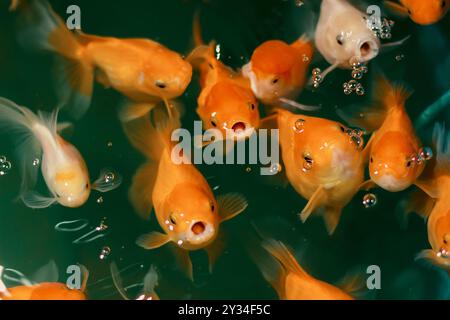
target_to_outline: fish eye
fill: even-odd
[[[408,168],[412,166],[413,162],[414,161],[410,160],[406,163],[406,165]]]
[[[342,126],[340,126],[340,128],[341,132],[345,133],[346,131],[346,129]]]
[[[343,37],[342,35],[338,35],[336,38],[337,43],[342,46],[343,44]]]
[[[410,16],[412,13],[412,12],[409,8],[407,11]]]
[[[251,110],[255,110],[256,107],[254,103],[249,103],[249,105],[251,109]]]
[[[441,8],[444,8],[446,6],[446,2],[447,1],[443,0],[441,2]]]
[[[312,157],[308,155],[304,155],[304,157],[303,157],[305,161],[309,164],[312,164],[313,162],[313,161]]]
[[[213,203],[212,202],[210,205],[212,213],[213,211],[214,213],[215,207]]]
[[[170,222],[174,225],[178,224],[176,223],[176,219],[175,219],[173,214],[172,213],[169,217]]]
[[[89,183],[86,183],[85,188],[86,189],[90,188],[89,187]]]
[[[162,89],[165,89],[167,86],[163,81],[157,80],[155,83],[156,86]]]
[[[216,122],[215,122],[211,120],[211,124],[213,127],[217,127],[217,126]]]
[[[375,162],[374,161],[373,157],[371,157],[370,160],[371,163]]]
[[[61,196],[57,193],[55,193],[55,194],[57,198],[61,198]]]
[[[443,241],[444,244],[448,244],[448,242],[445,238]]]
[[[280,79],[276,78],[272,80],[272,83],[275,84],[279,82],[279,80]]]

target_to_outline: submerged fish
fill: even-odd
[[[316,211],[320,212],[325,221],[328,232],[332,234],[337,226],[343,209],[358,191],[364,177],[364,166],[362,152],[363,139],[360,135],[337,122],[320,118],[294,114],[288,111],[278,109],[275,116],[278,123],[282,156],[285,167],[286,176],[292,186],[300,195],[309,200],[307,205],[299,215],[304,223],[310,214]]]
[[[293,255],[284,244],[279,241],[270,240],[263,243],[263,248],[273,256],[271,260],[259,258],[256,261],[263,274],[264,278],[268,281],[277,292],[280,299],[285,300],[351,300],[355,299],[343,290],[330,284],[315,278],[310,275],[302,268]]]
[[[450,203],[448,200],[450,196],[450,135],[446,134],[444,127],[438,124],[434,128],[434,141],[436,152],[436,156],[427,167],[423,175],[415,184],[424,192],[414,194],[408,205],[406,212],[416,212],[427,219],[428,240],[431,246],[431,250],[424,250],[417,258],[424,258],[447,271],[450,276]]]
[[[191,80],[192,72],[191,65],[182,58],[179,54],[152,40],[135,38],[123,39],[108,37],[103,37],[70,32],[65,23],[56,14],[45,0],[37,0],[24,7],[23,16],[26,26],[21,35],[22,41],[25,46],[32,46],[56,53],[62,58],[57,76],[61,79],[62,86],[59,93],[64,102],[69,105],[74,116],[79,117],[84,114],[89,106],[93,89],[94,78],[106,87],[112,87],[130,99],[137,102],[146,102],[150,110],[156,104],[163,100],[173,99],[183,94]]]
[[[392,1],[384,1],[385,5],[394,12],[400,15],[409,16],[411,20],[418,24],[423,25],[428,25],[433,24],[437,22],[443,18],[446,14],[450,6],[450,1],[446,0],[400,0],[399,3]]]
[[[395,192],[402,191],[413,185],[423,171],[427,161],[431,156],[422,145],[416,134],[412,123],[405,109],[405,103],[410,94],[403,86],[391,84],[387,79],[381,77],[376,81],[375,90],[375,97],[373,106],[357,112],[357,116],[350,120],[351,123],[373,133],[364,151],[364,155],[369,163],[370,180],[362,186],[368,189],[377,185],[388,191]]]
[[[157,219],[164,233],[154,232],[139,237],[137,244],[146,249],[154,249],[171,242],[176,244],[176,252],[189,277],[192,279],[192,266],[188,250],[207,249],[211,268],[220,253],[222,243],[218,238],[220,225],[244,211],[247,206],[247,201],[241,194],[232,193],[216,198],[203,175],[186,159],[183,153],[179,154],[170,140],[172,130],[178,129],[179,124],[174,116],[171,120],[158,120],[158,129],[151,123],[149,117],[142,117],[124,124],[124,129],[131,143],[148,158],[148,162],[140,167],[133,178],[133,182],[129,192],[130,199],[137,212],[144,217],[149,217],[153,207]]]
[[[248,138],[259,125],[260,117],[258,107],[258,103],[251,89],[249,80],[217,60],[215,56],[215,46],[213,42],[208,46],[203,44],[203,40],[201,38],[198,17],[196,17],[194,24],[194,32],[197,47],[192,52],[187,59],[200,71],[200,78],[201,92],[197,101],[198,105],[197,112],[202,121],[205,129],[219,129],[223,135],[238,140]]]
[[[83,158],[77,149],[58,134],[58,125],[57,121],[58,109],[48,116],[40,112],[37,115],[25,107],[21,107],[9,100],[0,97],[0,129],[15,132],[14,140],[18,142],[16,149],[21,161],[22,179],[21,198],[26,205],[31,208],[46,208],[53,204],[58,203],[64,206],[73,208],[81,206],[86,202],[92,189],[102,192],[107,192],[117,188],[121,182],[121,177],[118,175],[114,177],[106,177],[106,172],[102,172],[99,178],[91,185],[87,167]],[[38,167],[34,165],[35,160],[40,162],[42,175],[51,194],[50,196],[44,196],[30,190],[36,183]]]
[[[306,82],[306,74],[311,61],[314,49],[312,43],[304,36],[290,44],[277,40],[270,40],[265,42],[256,48],[253,53],[250,62],[242,67],[242,74],[250,80],[252,89],[256,97],[266,105],[273,105],[285,102],[295,103],[288,100],[296,98],[303,88]],[[306,109],[308,108],[300,104],[300,109]]]

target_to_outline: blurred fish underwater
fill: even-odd
[[[321,283],[342,288],[336,298],[351,296],[346,275],[356,273],[366,279],[371,275],[369,266],[377,266],[381,272],[381,286],[360,297],[368,299],[450,299],[450,232],[450,209],[444,188],[436,188],[438,174],[450,175],[446,127],[433,130],[438,122],[450,129],[450,21],[448,0],[422,8],[418,1],[342,0],[180,0],[125,1],[49,0],[54,16],[44,0],[0,1],[0,96],[43,116],[62,106],[58,114],[48,119],[54,141],[65,141],[76,148],[91,175],[82,184],[106,193],[91,192],[76,209],[61,205],[41,205],[64,202],[46,174],[57,161],[47,162],[31,148],[19,148],[24,129],[5,130],[8,110],[0,99],[0,300],[10,293],[34,292],[38,298],[69,295],[92,299],[275,299],[288,297],[274,286],[269,271],[302,270]],[[205,119],[204,129],[216,127],[227,108],[216,101],[235,103],[226,115],[233,131],[245,132],[246,116],[253,113],[252,127],[274,128],[267,118],[278,106],[300,116],[329,119],[339,139],[330,138],[330,145],[340,147],[348,139],[358,167],[365,165],[365,181],[372,176],[368,169],[372,150],[363,148],[381,125],[381,113],[368,107],[377,103],[375,89],[381,73],[395,89],[398,83],[405,87],[402,101],[393,102],[397,107],[404,102],[404,115],[399,131],[405,128],[407,139],[417,137],[412,164],[421,168],[405,188],[392,193],[379,187],[352,190],[352,199],[339,202],[342,213],[328,230],[315,211],[303,224],[299,214],[327,204],[328,193],[319,190],[334,188],[321,182],[323,173],[310,168],[338,167],[314,157],[306,149],[330,136],[328,132],[320,136],[308,135],[310,142],[292,147],[302,164],[297,170],[303,174],[315,173],[318,192],[303,195],[287,165],[277,163],[277,177],[261,177],[259,164],[195,165],[214,195],[206,206],[219,216],[222,205],[229,211],[212,251],[196,250],[174,255],[175,239],[154,239],[147,251],[135,243],[139,236],[162,228],[152,212],[152,195],[148,193],[148,219],[141,218],[128,194],[136,172],[147,160],[124,133],[124,122],[155,109],[181,115],[181,126],[193,132],[194,120]],[[33,190],[54,199],[33,198],[43,209],[32,209],[22,202],[24,157],[37,179]],[[71,15],[70,5],[80,7],[82,32],[45,33]],[[41,23],[46,39],[38,49],[26,34],[28,13],[35,13]],[[202,40],[210,55],[197,65],[187,58],[199,44],[193,31],[195,16],[200,20]],[[426,204],[437,207],[431,226],[423,215],[405,213],[405,208],[434,215],[417,196],[419,187],[433,197]],[[80,292],[58,287],[73,273],[73,266],[81,266]],[[270,58],[259,56],[259,65],[270,64],[267,73],[256,74],[254,50],[270,39],[265,48]],[[382,10],[379,28],[371,29],[365,25],[370,19],[369,5]],[[314,44],[293,57],[291,48],[303,36]],[[367,130],[354,118],[375,119],[379,127]],[[208,115],[200,114],[200,92],[207,91],[205,97]],[[273,84],[276,88],[266,105],[260,95]],[[193,281],[182,271],[191,257]],[[339,183],[346,186],[352,177],[341,173]],[[224,202],[218,199],[225,194],[243,195]],[[194,223],[192,230],[197,236],[206,226]],[[210,57],[228,68],[217,71]],[[72,171],[63,175],[64,186],[69,185]],[[177,224],[169,214],[167,229]],[[413,125],[413,131],[407,131],[408,122]],[[341,9],[347,19],[337,16]],[[178,178],[167,173],[167,180]],[[271,62],[278,57],[284,63]],[[302,59],[302,64],[290,62]]]

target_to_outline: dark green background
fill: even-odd
[[[123,273],[126,286],[141,281],[150,264],[156,265],[160,274],[160,285],[157,291],[163,299],[275,299],[276,295],[251,261],[243,243],[248,243],[248,234],[253,233],[252,222],[266,234],[283,241],[296,250],[297,257],[305,269],[318,278],[335,283],[347,273],[356,270],[364,272],[367,265],[380,265],[382,273],[382,289],[368,296],[379,299],[450,299],[450,282],[447,274],[413,259],[418,252],[429,247],[425,222],[416,216],[411,216],[407,228],[401,226],[396,209],[398,204],[411,190],[393,195],[377,189],[378,203],[374,208],[364,209],[362,202],[363,193],[359,193],[345,210],[335,234],[329,237],[320,218],[313,217],[303,226],[296,215],[306,203],[290,187],[285,190],[264,184],[258,175],[259,168],[255,167],[248,173],[245,166],[200,166],[212,187],[220,186],[216,193],[241,192],[248,197],[250,205],[244,214],[224,225],[228,237],[227,246],[212,275],[207,273],[206,254],[201,251],[192,254],[196,281],[192,283],[181,274],[168,247],[147,252],[133,244],[138,235],[158,228],[157,223],[143,221],[134,212],[127,199],[127,192],[133,173],[144,160],[126,141],[116,115],[116,109],[123,101],[118,93],[96,85],[92,105],[85,117],[76,123],[74,133],[68,138],[84,155],[93,180],[104,166],[115,168],[124,176],[124,182],[120,189],[103,195],[104,201],[101,205],[95,201],[100,195],[94,192],[86,205],[76,210],[55,206],[45,210],[34,211],[15,201],[19,187],[19,174],[11,136],[0,134],[0,154],[11,160],[13,167],[9,174],[0,178],[0,264],[30,275],[49,260],[54,259],[60,268],[61,280],[67,266],[78,262],[87,266],[91,273],[89,292],[90,298],[119,298],[109,279],[109,262],[116,261],[120,268],[136,265]],[[205,40],[215,39],[221,44],[223,61],[235,67],[243,66],[256,46],[264,40],[275,38],[292,41],[311,28],[311,16],[304,7],[295,7],[295,1],[269,0],[235,0],[185,1],[177,0],[121,1],[65,1],[50,1],[57,12],[65,17],[65,8],[71,4],[80,5],[82,12],[82,28],[85,33],[122,37],[142,37],[154,39],[185,55],[193,48],[191,29],[193,13],[200,8]],[[429,28],[418,26],[407,20],[396,20],[392,38],[398,40],[409,34],[413,37],[401,48],[384,53],[369,65],[369,75],[375,67],[383,70],[390,79],[403,81],[415,91],[406,105],[413,119],[450,87],[449,17]],[[0,8],[0,95],[32,109],[51,110],[56,104],[51,55],[27,51],[16,43],[16,14],[7,12],[7,1],[2,0]],[[338,119],[334,109],[363,104],[365,98],[343,95],[342,83],[350,79],[350,71],[340,70],[331,75],[318,91],[305,90],[301,97],[302,102],[322,105],[321,116]],[[93,229],[103,217],[107,218],[109,236],[88,244],[76,245],[71,242],[83,233],[62,233],[54,230],[55,223],[75,219],[88,219]],[[197,77],[182,99],[186,107],[185,126],[191,128],[196,115]],[[102,246],[109,246],[112,251],[108,259],[101,262],[98,257]],[[418,133],[428,142],[432,125]],[[314,64],[323,68],[327,65],[317,54]],[[368,90],[370,76],[362,81]],[[400,62],[394,58],[399,54],[406,56]],[[316,14],[319,1],[312,1]],[[441,120],[448,119],[448,112],[440,116]],[[41,182],[39,190],[46,190]],[[111,140],[113,147],[106,146]]]

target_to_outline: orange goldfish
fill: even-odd
[[[304,223],[313,211],[320,209],[329,233],[333,233],[338,224],[342,210],[358,191],[364,177],[363,157],[361,152],[363,141],[361,135],[345,127],[340,123],[320,118],[294,114],[288,111],[277,109],[277,117],[282,155],[287,179],[296,191],[310,201],[299,215]]]
[[[106,87],[112,87],[133,101],[142,102],[147,102],[150,109],[160,101],[165,101],[168,107],[167,100],[175,98],[183,94],[191,80],[192,72],[192,66],[177,53],[152,40],[135,38],[125,39],[88,35],[80,33],[75,34],[70,32],[61,18],[57,16],[48,3],[43,0],[37,0],[31,2],[23,11],[23,17],[28,27],[22,34],[22,39],[25,45],[33,45],[41,49],[54,52],[63,58],[63,63],[58,75],[64,84],[61,95],[65,102],[73,108],[73,115],[79,117],[86,111],[89,106],[93,89],[94,76],[102,84]]]
[[[269,261],[260,258],[256,261],[262,272],[264,277],[272,286],[277,292],[280,299],[285,300],[354,300],[354,298],[339,288],[325,282],[317,279],[308,274],[299,264],[293,255],[281,241],[270,240],[263,243],[263,248],[270,253],[274,261]]]
[[[392,1],[385,1],[386,6],[394,12],[401,15],[407,15],[416,23],[422,25],[428,25],[433,24],[437,22],[443,18],[446,14],[450,6],[450,1],[446,0],[401,0],[397,3]]]
[[[416,212],[427,219],[428,239],[432,249],[423,251],[418,258],[424,258],[439,266],[450,273],[450,204],[448,200],[450,196],[450,136],[446,134],[443,126],[436,124],[434,131],[434,141],[437,155],[427,166],[423,175],[418,180],[416,184],[423,192],[419,194],[415,193],[407,208],[407,212]]]
[[[111,177],[106,177],[106,171],[91,185],[87,167],[83,158],[77,149],[58,134],[58,125],[57,121],[58,109],[48,116],[40,112],[37,115],[25,107],[21,107],[9,100],[0,97],[0,129],[7,129],[17,133],[14,137],[18,141],[17,152],[21,160],[22,180],[21,200],[30,208],[45,208],[55,203],[68,207],[74,208],[82,205],[87,201],[92,189],[102,192],[107,192],[120,186],[121,176]],[[28,190],[36,184],[37,169],[36,162],[41,162],[41,171],[51,196],[44,196]]]
[[[353,123],[364,128],[369,132],[374,132],[364,151],[365,158],[369,160],[369,170],[371,180],[364,183],[363,187],[368,189],[376,184],[386,190],[393,192],[402,191],[411,186],[422,173],[430,156],[428,148],[422,148],[421,143],[415,132],[413,125],[405,109],[405,102],[410,94],[407,90],[400,86],[395,86],[388,82],[384,77],[376,81],[374,106],[362,112],[358,112],[358,117]]]
[[[280,40],[270,40],[265,42],[255,49],[252,55],[250,62],[242,68],[242,74],[250,80],[252,89],[256,97],[265,104],[270,105],[278,104],[281,102],[290,102],[289,100],[295,98],[301,91],[306,82],[306,73],[314,51],[312,43],[306,37],[302,37],[290,45]],[[301,109],[308,109],[302,106]]]
[[[137,212],[146,217],[154,210],[158,221],[164,233],[154,232],[141,236],[137,241],[138,245],[146,249],[154,249],[171,242],[175,243],[180,250],[176,250],[179,258],[188,275],[192,280],[192,266],[189,256],[188,250],[207,249],[211,267],[218,256],[221,242],[217,240],[221,223],[225,222],[243,212],[247,206],[247,202],[243,196],[234,193],[221,196],[216,199],[204,176],[189,161],[186,154],[177,153],[170,140],[171,130],[178,128],[179,124],[175,118],[163,129],[154,127],[146,115],[124,124],[124,129],[131,143],[148,158],[148,162],[138,169],[129,192],[130,199]],[[160,123],[168,122],[160,119]]]
[[[197,17],[194,24],[194,31],[197,47],[187,58],[194,66],[200,70],[200,76],[201,92],[197,100],[198,104],[197,112],[203,123],[205,129],[219,129],[224,136],[232,137],[234,139],[244,139],[250,136],[258,126],[260,118],[258,107],[258,103],[251,89],[249,80],[234,71],[215,58],[214,51],[215,46],[212,42],[209,46],[204,45],[201,39],[199,22]]]
[[[21,286],[6,288],[6,287],[1,280],[3,269],[0,265],[0,300],[88,300],[85,291],[88,278],[88,273],[86,269],[82,285],[80,289],[69,289],[66,284],[54,282],[49,282],[26,286]]]

